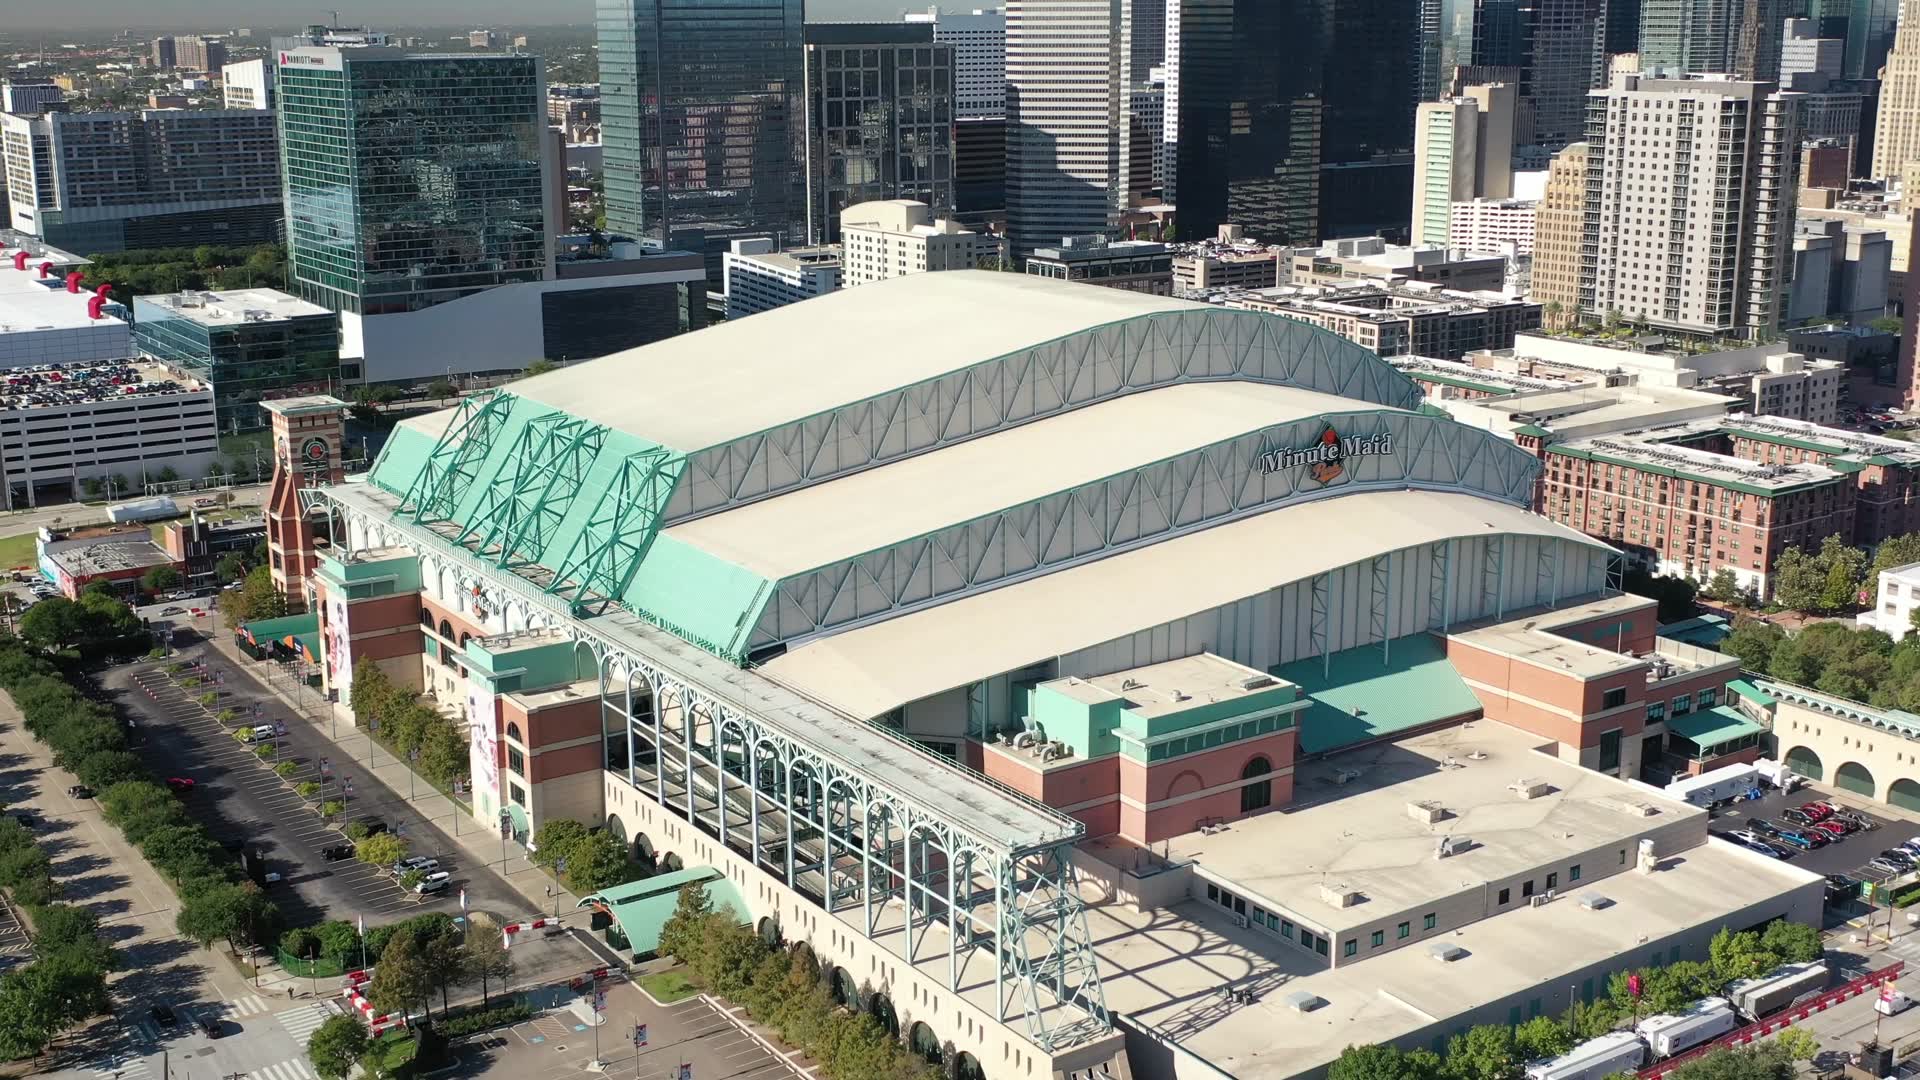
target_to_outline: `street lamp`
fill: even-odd
[[[503,807],[500,812],[499,817],[500,830],[502,843],[502,857],[501,862],[504,874],[508,858],[507,851],[507,841],[511,828],[512,819],[508,810]]]
[[[420,756],[418,747],[408,750],[409,772],[409,803],[413,802],[415,795],[415,769]]]

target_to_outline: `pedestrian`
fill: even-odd
[[[294,989],[290,984],[287,989],[288,996],[290,1001],[294,998]]]

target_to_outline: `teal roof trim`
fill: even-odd
[[[1757,678],[1752,680],[1756,687],[1778,700],[1825,713],[1836,717],[1894,733],[1910,739],[1920,740],[1920,715],[1897,709],[1877,709],[1862,703],[1839,698],[1797,685]]]
[[[1771,706],[1777,704],[1777,699],[1770,694],[1744,679],[1728,681],[1726,687],[1729,692],[1763,706]]]
[[[623,599],[629,608],[672,633],[712,653],[737,663],[745,659],[746,643],[773,588],[773,583],[746,569],[662,533],[656,537]]]
[[[369,479],[375,486],[396,496],[404,498],[415,479],[426,464],[437,443],[437,438],[409,425],[401,424],[393,428],[371,467]]]
[[[1732,706],[1721,705],[1710,709],[1669,717],[1666,722],[1668,732],[1688,739],[1703,749],[1721,745],[1747,735],[1756,735],[1766,729]]]
[[[1302,753],[1316,754],[1386,737],[1456,717],[1480,713],[1481,702],[1446,658],[1444,644],[1432,635],[1422,633],[1394,639],[1384,660],[1379,643],[1336,652],[1329,658],[1309,657],[1273,668],[1269,673],[1297,684],[1315,704],[1299,715],[1299,746]]]

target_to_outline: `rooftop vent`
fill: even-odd
[[[1275,684],[1275,681],[1270,675],[1256,673],[1244,676],[1235,683],[1241,691],[1249,691]]]
[[[1535,778],[1522,778],[1507,786],[1523,800],[1531,800],[1543,797],[1549,794],[1553,791],[1552,785],[1543,779]]]
[[[1448,816],[1448,812],[1440,802],[1429,800],[1410,802],[1406,804],[1407,815],[1414,821],[1429,825],[1437,823]]]
[[[1322,883],[1319,887],[1319,893],[1322,901],[1336,908],[1349,908],[1361,902],[1361,894],[1344,883]]]
[[[1283,1007],[1302,1013],[1312,1012],[1324,1006],[1327,1002],[1317,995],[1303,990],[1289,993],[1282,996],[1281,1003]]]
[[[1609,804],[1620,812],[1633,817],[1650,817],[1658,815],[1661,811],[1659,807],[1651,802],[1626,798],[1609,799]]]
[[[1435,959],[1442,962],[1452,962],[1462,959],[1467,956],[1467,951],[1456,945],[1444,942],[1434,944],[1429,947],[1429,953]]]
[[[1615,903],[1611,898],[1599,893],[1590,891],[1580,894],[1579,907],[1588,910],[1601,910],[1611,906]]]
[[[1468,836],[1454,835],[1441,838],[1436,848],[1436,858],[1441,859],[1466,852],[1474,846],[1474,842]]]

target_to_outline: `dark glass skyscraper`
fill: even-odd
[[[948,217],[954,209],[954,47],[935,41],[931,23],[813,23],[806,28],[805,73],[806,88],[805,147],[807,229],[810,243],[836,243],[840,241],[839,214],[848,205],[874,200],[911,199],[929,204],[937,217]]]
[[[717,274],[718,254],[732,237],[764,234],[796,242],[804,236],[802,180],[803,0],[597,0],[607,226],[612,232],[658,240],[665,246],[706,251]]]
[[[301,297],[334,310],[368,316],[418,310],[500,285],[544,280],[551,258],[545,208],[546,105],[541,60],[535,56],[418,54],[396,49],[311,47],[279,53],[279,120],[291,275]]]

